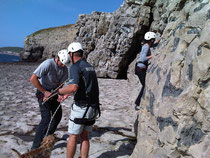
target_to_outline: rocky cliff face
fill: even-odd
[[[209,1],[202,0],[198,1],[176,0],[178,1],[162,0],[158,0],[150,6],[154,20],[150,26],[150,30],[163,31],[163,37],[158,48],[153,50],[153,57],[147,73],[146,84],[146,89],[144,97],[141,102],[141,109],[138,116],[138,133],[137,131],[138,142],[131,157],[136,158],[149,157],[153,158],[160,157],[180,158],[178,157],[207,158],[210,154],[210,77],[210,41],[209,37],[210,31],[210,6]],[[133,75],[135,61],[130,65],[128,77],[133,92],[130,100],[134,101],[137,94],[136,84],[140,85],[136,76]],[[140,9],[144,5],[149,5],[145,3],[141,4],[138,0]]]
[[[50,58],[56,55],[57,52],[62,49],[66,49],[69,44],[70,43],[74,40],[73,39],[75,36],[76,29],[74,24],[69,24],[71,25],[67,25],[59,27],[50,28],[41,30],[34,33],[26,37],[24,43],[24,52],[20,54],[23,61],[34,61],[43,60],[47,58]]]
[[[92,15],[80,15],[80,16],[76,24],[78,28],[77,36],[75,40],[82,42],[87,52],[88,60],[91,64],[95,66],[98,77],[119,78],[127,78],[127,73],[128,65],[135,59],[136,55],[140,50],[139,46],[144,34],[148,29],[150,25],[150,7],[140,7],[136,5],[129,5],[126,3],[113,13],[105,13],[93,12]]]

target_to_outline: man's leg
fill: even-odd
[[[81,134],[80,136],[81,140],[81,147],[80,148],[81,152],[80,150],[81,154],[81,158],[88,158],[88,156],[90,145],[88,137],[88,131],[86,131],[84,130]]]
[[[78,135],[76,135],[70,134],[69,139],[67,145],[67,158],[73,158],[75,154],[77,145]]]
[[[85,126],[80,124],[76,124],[71,120],[74,120],[74,118],[82,118],[84,113],[86,109],[87,108],[82,108],[74,104],[71,110],[70,118],[68,126],[68,131],[70,134],[69,139],[67,145],[67,158],[73,158],[74,154],[75,156],[77,141],[80,135],[81,139],[81,154],[82,158],[86,158],[85,155],[88,155],[89,149],[88,132],[91,132],[92,128],[92,126]]]
[[[32,148],[30,149],[35,149],[39,147],[41,142],[42,142],[43,139],[47,130],[48,124],[49,124],[51,115],[50,114],[50,110],[44,105],[42,105],[41,101],[39,104],[41,115],[41,121],[37,127],[36,130],[35,139],[34,137]]]

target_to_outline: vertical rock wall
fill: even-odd
[[[94,12],[90,15],[80,15],[76,25],[78,29],[77,35],[75,40],[82,42],[85,47],[86,52],[88,57],[88,61],[95,66],[98,77],[119,78],[127,78],[127,73],[128,65],[135,59],[136,55],[140,50],[140,43],[142,39],[145,32],[148,31],[151,22],[150,19],[150,6],[142,6],[141,8],[137,5],[124,3],[120,8],[113,13],[104,13]]]
[[[152,7],[152,11],[154,19],[149,30],[157,30],[163,33],[163,37],[158,47],[152,51],[153,56],[151,63],[148,69],[146,80],[146,89],[144,97],[141,102],[141,109],[139,110],[138,129],[137,137],[138,141],[131,158],[142,158],[146,157],[151,158],[164,157],[177,158],[181,157],[200,158],[208,158],[210,154],[210,78],[210,40],[209,36],[210,32],[210,5],[208,0],[197,0],[192,1],[188,0],[178,0],[174,1],[168,0],[157,0]],[[138,93],[140,87],[137,77],[133,74],[135,61],[129,67],[128,77],[132,90],[131,100],[134,101]],[[135,88],[137,83],[139,88]]]

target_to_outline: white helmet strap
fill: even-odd
[[[74,52],[70,52],[72,53],[71,60],[72,58],[72,64],[74,64],[74,60],[73,55],[74,57]]]

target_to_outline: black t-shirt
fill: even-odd
[[[84,59],[80,59],[70,67],[70,75],[69,83],[78,85],[78,89],[75,95],[74,96],[74,100],[77,101],[87,101],[87,103],[92,104],[98,104],[99,102],[99,90],[97,78],[95,71],[92,65],[91,65]]]

